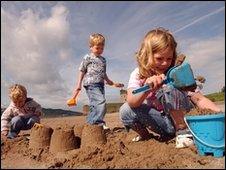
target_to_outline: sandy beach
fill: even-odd
[[[2,144],[1,145],[1,168],[48,168],[52,169],[67,168],[71,168],[75,169],[80,168],[106,168],[110,169],[117,168],[147,168],[162,169],[166,168],[175,169],[182,168],[215,169],[225,169],[225,156],[218,158],[211,155],[200,156],[197,151],[196,147],[193,145],[189,147],[179,149],[175,147],[175,139],[165,142],[161,142],[155,139],[154,137],[146,141],[136,142],[132,142],[132,139],[137,135],[132,131],[126,132],[122,124],[119,119],[118,113],[106,114],[105,120],[110,128],[111,129],[105,132],[107,143],[103,145],[90,148],[79,148],[55,154],[50,153],[48,147],[47,147],[39,152],[35,152],[29,148],[29,139],[26,137],[30,135],[30,131],[23,131],[18,138],[11,140],[1,137]],[[54,130],[60,127],[62,128],[67,126],[72,127],[83,125],[85,122],[86,116],[71,116],[73,117],[49,118],[42,118],[41,123],[46,126],[53,128]],[[224,102],[218,105],[225,111]]]

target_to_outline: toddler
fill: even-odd
[[[1,117],[1,134],[8,137],[9,138],[14,138],[18,135],[21,130],[27,130],[32,128],[34,124],[35,123],[39,123],[40,121],[40,117],[42,114],[42,110],[40,104],[39,104],[31,98],[27,98],[27,91],[25,87],[19,84],[15,84],[9,88],[9,96],[11,100],[10,104],[3,113]]]

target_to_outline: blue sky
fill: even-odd
[[[79,99],[78,107],[68,108],[65,101],[70,98],[78,76],[78,67],[84,55],[89,52],[88,41],[89,35],[96,32],[103,34],[106,38],[105,50],[103,55],[107,60],[107,71],[108,77],[114,81],[123,83],[127,86],[130,73],[136,66],[136,62],[134,54],[137,51],[144,36],[148,31],[157,27],[164,27],[168,29],[173,33],[178,44],[177,51],[186,55],[186,59],[191,65],[195,75],[201,75],[206,78],[206,82],[202,91],[206,94],[220,91],[225,84],[225,1],[196,1],[180,1],[176,2],[162,1],[163,2],[151,1],[138,2],[134,1],[105,2],[53,1],[1,1],[1,107],[5,107],[9,104],[8,93],[8,87],[14,83],[20,83],[27,87],[28,95],[32,97],[41,104],[44,108],[59,108],[80,111],[83,104],[88,104],[88,100],[84,88]],[[120,100],[119,89],[106,86],[106,96],[107,102],[115,102]]]

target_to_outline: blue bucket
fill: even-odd
[[[185,116],[184,119],[187,126],[192,134],[194,138],[194,142],[199,154],[203,156],[209,154],[213,154],[214,157],[220,157],[224,156],[225,148],[225,113],[217,113],[219,114],[205,115]]]

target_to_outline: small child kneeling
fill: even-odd
[[[15,84],[9,88],[9,96],[11,100],[10,104],[3,113],[1,117],[1,134],[8,137],[9,138],[14,138],[18,135],[21,130],[28,130],[32,128],[35,123],[40,123],[40,117],[42,114],[42,109],[40,105],[35,101],[31,98],[27,98],[27,91],[25,87],[21,85],[17,84]]]

